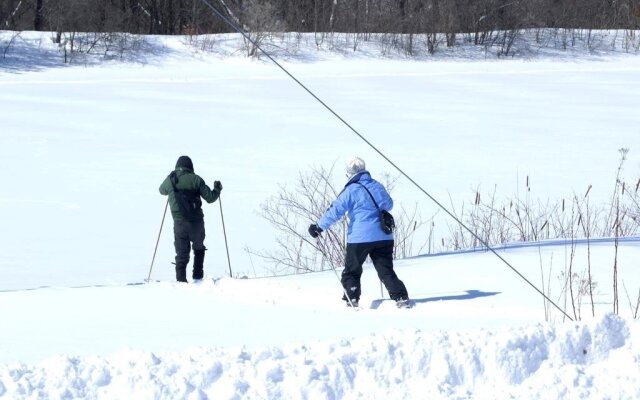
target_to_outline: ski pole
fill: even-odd
[[[156,255],[163,226],[169,202],[169,198],[167,198],[167,200],[164,211],[158,236],[155,248],[153,255],[149,272],[148,277],[146,280],[147,283],[150,279],[151,274]]]
[[[220,207],[221,218],[223,231],[224,238],[227,257],[230,276],[231,277],[233,277],[232,272],[230,261],[229,251],[227,239],[226,231],[222,206],[221,195],[220,195],[218,199]]]
[[[346,290],[342,284],[342,283],[335,267],[332,262],[330,265],[336,276],[338,280],[339,281],[346,298],[351,307],[355,310],[357,310],[357,309],[354,305]]]
[[[354,305],[346,290],[342,284],[340,277],[335,267],[331,261],[329,261],[329,265],[330,265],[339,282],[346,299],[352,308],[357,311],[359,309],[354,306]],[[323,247],[322,243],[321,243],[319,238],[318,237],[318,241],[321,247]],[[321,248],[321,251],[324,255],[324,250],[323,252]]]

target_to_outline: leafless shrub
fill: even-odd
[[[90,56],[94,57],[101,57],[105,59],[112,59],[116,58],[123,59],[128,53],[132,54],[141,49],[146,42],[144,35],[136,35],[125,33],[105,33],[89,32],[87,33],[74,31],[70,32],[61,31],[55,32],[51,40],[58,45],[58,49],[62,54],[64,63],[74,63],[82,61],[86,62],[90,60]]]
[[[277,17],[277,11],[273,3],[269,1],[249,0],[243,4],[243,8],[240,14],[241,20],[250,40],[244,39],[246,54],[250,57],[259,56],[258,48],[263,46],[264,43],[276,32],[283,30],[282,25]]]
[[[565,300],[565,309],[568,301],[572,311],[574,321],[575,320],[582,320],[582,308],[585,298],[589,298],[590,293],[594,292],[597,286],[597,282],[592,281],[586,274],[585,270],[578,272],[574,272],[575,264],[575,260],[572,258],[569,261],[571,264],[565,272],[561,273],[561,280],[565,282],[564,294]],[[572,250],[570,257],[574,257],[576,250]],[[572,243],[572,247],[576,246]]]
[[[640,47],[640,36],[637,31],[630,29],[625,29],[622,42],[622,47],[626,52],[637,51]]]
[[[322,167],[317,167],[305,173],[300,173],[293,189],[282,186],[278,189],[278,194],[266,200],[261,206],[261,216],[271,223],[279,234],[276,251],[256,251],[250,250],[250,252],[274,264],[274,268],[270,272],[275,275],[292,271],[296,273],[314,271],[318,269],[323,270],[332,265],[341,265],[346,237],[346,225],[344,221],[340,221],[333,229],[323,234],[323,239],[316,241],[309,236],[306,229],[310,223],[318,220],[339,192],[330,179],[334,168],[328,170]]]
[[[205,52],[214,52],[215,48],[218,41],[215,35],[202,34],[190,33],[184,37],[184,43],[189,46],[198,51]]]
[[[526,178],[524,199],[519,196],[502,200],[496,199],[496,190],[483,195],[478,188],[474,193],[471,201],[464,202],[457,207],[450,198],[452,213],[471,230],[473,235],[457,223],[449,222],[448,237],[443,237],[442,244],[444,249],[455,250],[482,246],[481,240],[490,245],[497,245],[516,242],[528,242],[549,239],[589,239],[593,237],[608,237],[617,238],[634,236],[640,233],[640,178],[630,184],[624,181],[621,175],[628,149],[620,149],[621,159],[616,173],[615,184],[610,204],[597,207],[591,204],[589,197],[592,188],[591,184],[580,197],[575,193],[571,198],[554,201],[532,200],[530,176]]]
[[[640,289],[638,290],[638,294],[636,298],[635,303],[632,300],[627,289],[626,284],[625,285],[624,280],[622,281],[625,292],[629,306],[631,314],[634,319],[638,319],[639,315],[640,307]]]
[[[534,242],[547,239],[566,239],[565,267],[558,277],[561,284],[559,299],[563,297],[565,306],[570,308],[574,318],[581,319],[583,315],[582,308],[589,303],[591,316],[595,315],[594,291],[598,285],[593,279],[591,253],[591,238],[596,237],[608,237],[613,239],[614,249],[612,264],[612,304],[614,313],[619,313],[619,280],[619,244],[621,238],[640,234],[640,178],[636,178],[630,185],[621,177],[629,149],[621,148],[620,161],[616,170],[615,183],[610,202],[599,207],[593,206],[590,196],[593,186],[589,185],[582,195],[575,194],[570,198],[552,202],[533,201],[531,195],[531,180],[526,177],[526,195],[500,201],[496,199],[496,191],[483,195],[479,189],[475,191],[471,201],[465,202],[457,207],[451,206],[452,214],[474,233],[472,234],[457,223],[449,223],[447,235],[440,240],[444,250],[455,250],[482,247],[483,242],[492,246],[516,242]],[[576,245],[578,239],[586,239],[586,261],[576,260]],[[552,271],[545,275],[541,262],[541,274],[544,288]],[[632,309],[634,317],[640,304],[640,297]],[[548,306],[545,302],[545,316],[549,317]],[[550,291],[548,283],[546,291]]]
[[[579,218],[578,225],[582,227],[582,233],[587,240],[587,281],[589,282],[588,291],[591,306],[592,316],[595,316],[595,310],[593,294],[593,286],[591,256],[591,248],[590,239],[592,235],[591,230],[593,227],[595,222],[589,201],[589,194],[592,188],[590,184],[584,196],[580,199],[574,194],[574,204],[576,205]]]
[[[627,148],[619,148],[620,156],[620,161],[617,171],[615,184],[610,211],[608,215],[607,221],[613,224],[612,228],[614,237],[614,247],[615,249],[613,265],[613,311],[616,315],[619,311],[618,277],[618,251],[620,234],[623,234],[622,222],[626,214],[626,210],[621,211],[620,202],[625,190],[625,182],[621,181],[621,174],[629,149]]]
[[[541,281],[541,290],[545,295],[547,297],[543,297],[543,304],[545,319],[548,323],[550,321],[551,311],[551,280],[553,261],[553,254],[551,254],[549,262],[548,273],[545,281],[545,275],[543,263],[542,253],[539,247],[538,249],[539,261],[540,265]]]
[[[308,171],[300,174],[293,188],[279,187],[278,194],[262,202],[260,214],[277,230],[276,250],[258,251],[251,249],[246,249],[250,254],[258,256],[273,266],[269,271],[273,276],[285,273],[299,273],[323,270],[342,265],[346,248],[346,232],[347,224],[344,218],[338,222],[329,230],[323,233],[317,240],[310,237],[307,232],[308,225],[318,221],[343,188],[333,183],[333,168],[315,167]],[[425,225],[416,207],[409,211],[397,203],[393,212],[396,223],[394,254],[395,258],[412,256],[417,247],[420,251],[426,244],[415,244],[414,240],[419,237],[420,228]],[[391,193],[397,179],[383,174],[381,182]]]
[[[21,32],[17,31],[11,32],[10,38],[6,41],[7,42],[2,43],[2,50],[3,60],[6,59],[7,54],[10,49],[14,43],[20,36]]]

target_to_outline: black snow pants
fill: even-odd
[[[192,222],[184,220],[176,220],[174,223],[174,243],[176,254],[175,261],[176,279],[180,282],[187,282],[186,275],[186,269],[189,262],[191,248],[193,248],[194,256],[192,279],[203,279],[203,269],[204,255],[206,249],[204,245],[205,233],[204,219]]]
[[[397,276],[393,268],[393,254],[394,240],[388,240],[382,241],[362,243],[348,243],[346,251],[345,268],[342,273],[341,282],[346,292],[352,300],[360,301],[361,289],[360,281],[363,270],[362,266],[368,256],[370,256],[379,278],[383,283],[387,290],[390,296],[393,300],[408,299],[408,295],[407,290],[404,284]]]

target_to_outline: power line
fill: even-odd
[[[570,320],[574,320],[559,306],[536,286],[523,275],[484,240],[468,227],[458,218],[399,167],[336,112],[294,76],[259,45],[255,40],[251,39],[244,29],[220,12],[207,0],[202,0],[213,12],[240,34],[261,52],[295,82],[361,139],[390,164],[402,175],[406,178],[424,194],[443,210],[461,226],[465,229],[514,272],[541,295]]]

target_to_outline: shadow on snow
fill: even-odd
[[[156,38],[150,37],[144,37],[131,44],[131,48],[119,51],[115,45],[110,51],[99,47],[92,52],[67,52],[67,62],[65,63],[64,51],[45,41],[52,39],[43,36],[37,39],[23,38],[19,35],[9,43],[9,37],[0,37],[0,72],[17,73],[32,72],[55,68],[63,68],[75,65],[92,66],[101,64],[107,61],[115,61],[147,64],[178,54],[175,50],[169,48]],[[78,41],[88,40],[79,36]]]
[[[479,290],[467,290],[466,294],[442,296],[422,298],[411,298],[412,303],[417,304],[433,302],[440,301],[447,301],[470,300],[485,297],[493,296],[502,293],[500,292],[486,292]],[[372,301],[370,308],[375,309],[379,308],[383,302],[392,300],[390,299],[378,299]]]

